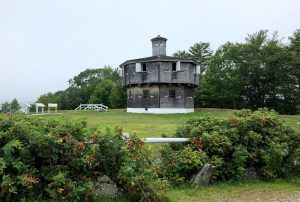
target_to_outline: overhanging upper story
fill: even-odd
[[[121,64],[120,67],[122,70],[122,85],[125,86],[147,84],[157,84],[161,83],[163,84],[167,83],[172,84],[176,84],[194,86],[198,86],[199,84],[200,67],[198,64],[191,60],[161,55],[149,57],[136,59],[127,61]]]
[[[152,44],[152,56],[148,57],[130,60],[126,61],[119,66],[122,70],[122,85],[126,87],[131,85],[154,84],[166,84],[164,83],[173,84],[195,86],[199,85],[200,66],[192,60],[172,57],[166,55],[166,43],[167,39],[159,35],[151,40]]]

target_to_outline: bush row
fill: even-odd
[[[210,163],[217,167],[213,177],[216,180],[237,180],[256,177],[261,179],[284,178],[295,175],[300,173],[299,157],[300,155],[300,134],[292,129],[289,125],[279,119],[278,114],[274,111],[268,111],[268,109],[260,109],[254,112],[247,110],[236,111],[228,118],[221,119],[210,116],[195,119],[187,121],[184,125],[178,128],[175,137],[191,137],[191,142],[187,144],[179,144],[167,146],[162,150],[163,162],[161,172],[161,176],[166,176],[174,182],[178,183],[189,180],[198,168],[205,163]]]
[[[0,120],[0,201],[13,201],[25,199],[54,200],[65,200],[76,201],[89,200],[97,197],[100,193],[97,187],[97,179],[104,175],[109,176],[117,185],[121,194],[129,196],[131,201],[138,200],[148,201],[159,200],[161,191],[164,187],[163,182],[159,180],[157,174],[153,168],[149,152],[144,146],[143,142],[133,135],[130,139],[123,138],[121,129],[117,129],[113,131],[109,130],[103,133],[95,129],[87,129],[85,121],[77,122],[71,122],[64,120],[50,120],[23,118],[8,118]]]

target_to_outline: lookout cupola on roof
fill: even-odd
[[[155,56],[166,56],[166,43],[167,39],[158,35],[158,36],[152,39],[151,38],[152,46],[152,55]]]

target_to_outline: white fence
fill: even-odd
[[[144,141],[146,143],[177,143],[186,142],[190,142],[190,138],[145,138]]]
[[[104,111],[108,111],[109,108],[106,106],[102,104],[81,104],[74,110],[92,110],[97,112]]]
[[[141,139],[146,143],[177,143],[186,142],[190,142],[190,138],[163,138],[161,137],[157,138],[151,137],[153,138],[147,138]],[[125,139],[126,139],[130,138],[130,134],[128,133],[123,133],[124,140]]]

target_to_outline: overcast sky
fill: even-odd
[[[159,34],[167,39],[167,54],[171,54],[178,50],[185,50],[198,41],[210,42],[213,50],[228,41],[235,42],[242,42],[248,33],[253,33],[261,29],[267,29],[272,32],[278,30],[280,36],[286,39],[300,26],[300,0],[292,0],[179,0],[73,0],[0,0],[0,103],[6,100],[10,101],[16,97],[20,102],[29,101],[35,101],[41,94],[63,90],[68,86],[68,80],[87,68],[98,68],[108,65],[116,67],[126,60],[142,57],[151,56],[151,48],[150,39]]]

